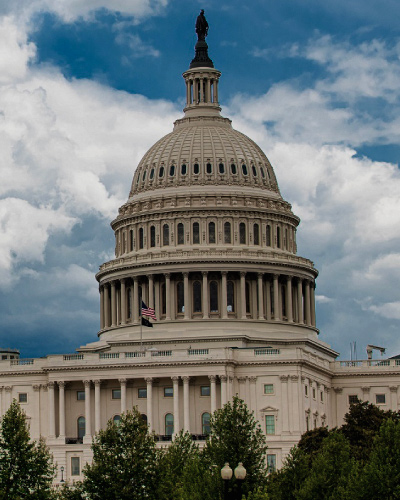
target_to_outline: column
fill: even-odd
[[[226,319],[228,318],[227,307],[227,272],[222,270],[221,295],[222,319]]]
[[[104,287],[102,286],[99,287],[100,295],[100,330],[103,330],[105,325],[104,316]]]
[[[275,274],[273,276],[273,291],[274,311],[274,317],[275,321],[280,321],[281,317],[280,318],[279,297],[279,275]]]
[[[239,396],[241,399],[247,403],[246,399],[245,390],[246,377],[238,377],[239,389]]]
[[[216,376],[214,375],[209,375],[210,385],[211,406],[211,413],[214,413],[216,410]]]
[[[161,314],[160,305],[161,304],[160,299],[160,288],[161,288],[159,279],[155,281],[155,288],[154,286],[155,293],[154,302],[155,302],[154,306],[156,318],[159,320],[161,318]]]
[[[117,319],[116,300],[116,282],[112,280],[111,285],[111,327],[115,327],[116,325]]]
[[[120,296],[121,304],[121,325],[125,325],[126,323],[126,280],[127,279],[123,278],[120,280],[121,284]]]
[[[59,383],[58,381],[59,393],[59,437],[63,439],[65,439],[65,385],[66,385],[64,381],[60,381]]]
[[[84,441],[89,442],[91,441],[91,403],[90,399],[91,393],[91,382],[90,380],[86,380],[84,381],[85,393],[85,432]]]
[[[132,307],[133,321],[134,323],[138,323],[139,319],[139,302],[138,277],[134,276],[133,279],[134,286],[133,287],[133,302]]]
[[[292,276],[287,276],[286,293],[286,298],[287,318],[288,322],[293,322],[293,314],[292,293]]]
[[[0,417],[2,417],[4,413],[4,391],[3,393],[4,386],[0,386]]]
[[[183,383],[183,387],[184,409],[184,428],[183,426],[184,431],[191,433],[190,432],[190,428],[189,397],[189,383],[190,377],[188,376],[184,376],[182,377]]]
[[[227,393],[228,397],[228,401],[230,401],[232,399],[233,395],[233,382],[234,380],[232,376],[229,376],[228,379]]]
[[[203,307],[203,319],[208,319],[209,317],[209,308],[208,287],[208,272],[203,270],[202,274],[203,282],[202,280],[203,290],[203,299],[202,303]]]
[[[149,377],[145,379],[147,386],[147,420],[149,428],[149,432],[153,432],[153,394],[152,390],[153,388],[152,384],[153,378]]]
[[[327,427],[331,427],[332,425],[331,403],[331,390],[329,387],[325,387],[325,400],[326,408],[327,424],[326,422]]]
[[[189,273],[184,271],[183,275],[184,279],[184,319],[189,319],[189,310],[190,306],[189,295],[189,282],[188,277]]]
[[[310,284],[309,280],[305,280],[305,322],[307,325],[311,325],[310,303]]]
[[[343,388],[341,387],[335,387],[334,390],[336,394],[335,393],[336,409],[336,413],[335,418],[336,420],[335,425],[342,425],[342,417],[338,414],[340,413],[341,405],[340,397],[343,391]]]
[[[121,392],[121,413],[122,413],[126,412],[127,407],[126,400],[126,392],[127,380],[128,379],[124,378],[119,379],[119,380]]]
[[[103,285],[104,291],[104,313],[105,319],[104,324],[105,322],[105,328],[108,328],[110,325],[110,305],[109,288],[107,284]]]
[[[165,285],[166,299],[166,320],[169,321],[171,320],[171,287],[170,274],[166,272],[165,276],[166,286]]]
[[[266,283],[266,317],[267,321],[271,321],[271,284],[269,279]]]
[[[391,400],[390,403],[391,407],[390,408],[391,410],[396,412],[397,410],[397,396],[398,386],[391,386],[389,387],[390,391],[390,396]]]
[[[228,399],[227,388],[227,377],[226,375],[222,375],[220,376],[221,386],[221,406],[223,406],[227,403]]]
[[[256,416],[257,408],[257,400],[256,387],[257,377],[253,376],[251,376],[250,378],[249,376],[250,388],[250,409],[255,412],[254,413]]]
[[[299,375],[291,375],[290,379],[291,381],[291,395],[292,405],[291,409],[292,421],[292,430],[296,433],[300,433],[300,419],[299,384]]]
[[[315,301],[315,283],[311,283],[310,288],[311,315],[311,325],[315,327],[316,325],[316,320]]]
[[[153,309],[154,309],[154,279],[153,275],[148,275],[148,279],[149,295],[149,307]]]
[[[302,279],[298,278],[297,288],[298,314],[298,321],[299,325],[304,323],[303,318],[303,302],[302,298],[303,294],[302,289]]]
[[[101,427],[101,380],[94,380],[95,392],[95,431],[96,433],[100,431]]]
[[[241,319],[245,319],[247,318],[246,309],[246,282],[245,284],[246,273],[241,271],[240,276],[240,291],[241,311]]]
[[[174,420],[174,435],[177,435],[181,429],[180,427],[179,414],[179,377],[177,376],[173,376],[172,378],[171,376],[173,383],[173,398]]]
[[[38,384],[32,386],[34,392],[34,396],[35,404],[33,421],[34,425],[34,430],[32,433],[32,428],[31,426],[32,438],[36,439],[40,437],[42,433],[41,432],[41,421],[40,417],[41,413],[40,411],[41,405],[41,397],[40,390],[41,386],[42,385]],[[1,392],[2,388],[0,388]]]
[[[50,381],[49,383],[48,381],[48,399],[49,421],[49,438],[55,438],[55,406],[54,389],[54,385],[55,385],[54,381]],[[7,386],[6,389],[7,391]]]
[[[282,433],[289,433],[289,418],[288,420],[289,414],[288,387],[288,377],[289,376],[285,375],[280,376],[281,384],[281,395],[282,401],[281,406],[282,410],[286,408],[288,411],[282,411]]]
[[[186,106],[189,106],[190,104],[190,81],[187,80],[186,83]]]
[[[258,273],[258,319],[263,321],[264,317],[264,295],[263,290],[264,292],[263,285],[263,273]]]

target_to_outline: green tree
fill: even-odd
[[[55,467],[50,453],[43,439],[31,442],[25,414],[21,409],[18,403],[14,400],[1,420],[0,429],[0,500],[20,500],[27,498],[34,500],[50,499],[52,495],[52,481],[55,475]]]
[[[122,415],[119,424],[109,421],[105,430],[99,431],[94,438],[92,446],[93,456],[93,463],[84,468],[83,488],[89,500],[137,500],[156,499],[158,454],[154,435],[150,435],[147,426],[138,410],[134,408],[133,410]]]
[[[228,402],[223,408],[218,410],[212,415],[210,423],[211,433],[203,452],[204,456],[210,467],[216,466],[218,473],[227,461],[233,470],[241,461],[247,472],[246,478],[243,482],[243,493],[246,495],[264,485],[266,481],[266,439],[259,424],[255,419],[253,412],[250,412],[244,402],[239,397],[234,397],[232,402]],[[238,483],[233,476],[230,482],[230,488],[237,496]],[[221,478],[218,482],[220,496],[223,486]]]

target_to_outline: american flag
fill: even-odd
[[[146,306],[146,305],[142,300],[142,316],[146,316],[151,318],[154,320],[156,320],[155,310]]]

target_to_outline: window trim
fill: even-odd
[[[264,390],[263,394],[267,396],[275,395],[275,388],[273,383],[269,384],[264,384],[263,386],[263,390]],[[271,392],[266,392],[266,388],[267,386],[271,386],[272,390]]]

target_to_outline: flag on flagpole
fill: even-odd
[[[141,319],[141,325],[148,327],[153,327],[153,324],[147,319],[143,317]]]
[[[153,308],[147,307],[145,303],[142,300],[142,311],[141,309],[142,316],[144,316],[152,318],[154,320],[156,320],[155,310]]]

